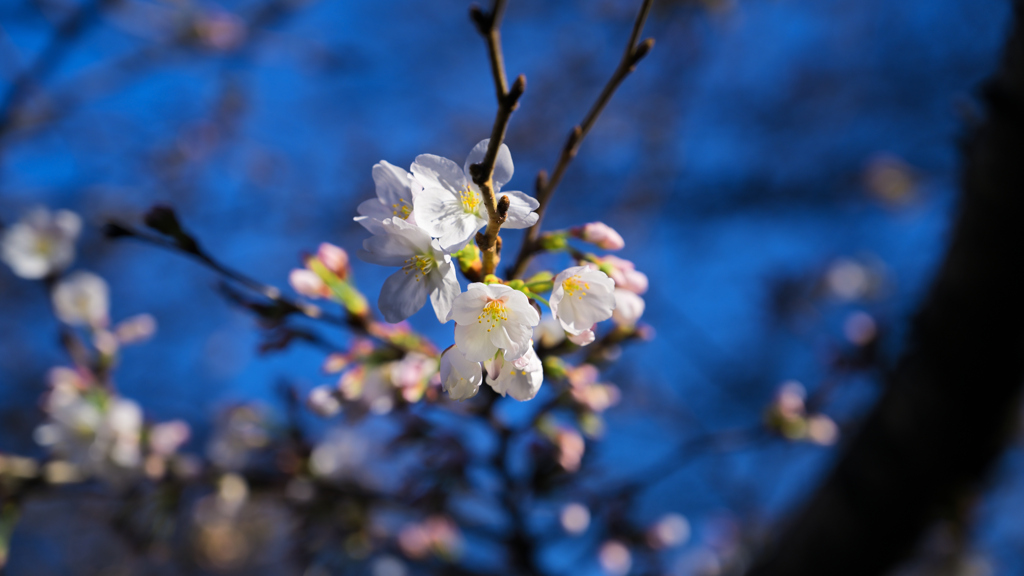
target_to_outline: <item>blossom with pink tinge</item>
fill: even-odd
[[[350,270],[350,261],[347,252],[343,249],[335,245],[326,242],[319,245],[316,258],[330,271],[340,279],[344,280],[347,276]]]
[[[437,373],[439,367],[438,360],[433,357],[416,352],[409,352],[399,361],[390,363],[390,378],[393,386],[399,389],[404,399],[408,402],[416,402],[421,399],[432,375]]]
[[[575,430],[563,427],[559,427],[554,432],[552,440],[556,447],[558,455],[557,457],[559,465],[568,472],[574,472],[579,469],[585,450],[585,442],[581,434]]]
[[[612,255],[608,255],[599,259],[598,263],[604,271],[605,270],[615,283],[616,287],[631,291],[637,294],[643,294],[647,291],[649,284],[647,276],[643,273],[636,270],[633,262]]]
[[[167,422],[157,423],[150,427],[148,438],[149,447],[152,452],[161,456],[169,456],[175,453],[189,438],[191,434],[189,425],[184,420],[172,420]]]
[[[625,576],[630,570],[632,566],[632,556],[630,551],[623,543],[616,540],[611,540],[604,543],[601,547],[598,554],[599,562],[604,571],[611,576]]]
[[[574,235],[585,241],[596,245],[605,250],[619,250],[623,248],[625,244],[621,235],[615,230],[602,222],[592,222],[573,230]]]
[[[155,334],[157,327],[155,318],[149,314],[140,314],[119,322],[114,328],[113,332],[117,339],[122,344],[135,344],[143,342],[151,337]]]
[[[593,328],[585,330],[577,334],[569,334],[568,339],[574,344],[581,347],[586,346],[592,343],[596,340],[596,334]]]
[[[318,274],[308,269],[303,268],[301,269],[293,269],[289,275],[289,283],[294,290],[299,294],[311,298],[329,298],[332,294],[331,290],[323,281]]]
[[[312,389],[307,397],[307,406],[316,414],[323,417],[331,417],[341,412],[342,406],[338,396],[338,390],[334,387],[321,385]]]

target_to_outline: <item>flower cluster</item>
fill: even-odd
[[[146,424],[140,405],[115,393],[110,373],[117,363],[121,346],[145,341],[156,332],[156,323],[152,315],[140,314],[110,326],[110,287],[102,277],[84,270],[65,272],[74,262],[76,240],[81,230],[81,218],[68,210],[52,211],[36,207],[8,229],[0,239],[1,258],[16,275],[28,279],[47,279],[54,316],[69,329],[64,334],[75,365],[54,367],[48,373],[48,389],[41,404],[47,419],[35,429],[36,443],[48,449],[49,457],[41,472],[49,483],[73,482],[95,477],[118,484],[142,472],[153,478],[161,477],[177,457],[177,449],[189,438],[189,427],[182,421]]]
[[[453,399],[463,400],[475,396],[484,381],[500,394],[520,400],[533,399],[543,382],[542,362],[535,349],[535,330],[541,322],[540,303],[547,305],[559,327],[557,338],[567,337],[578,347],[595,342],[597,324],[613,317],[620,302],[624,311],[615,318],[616,325],[633,327],[644,309],[639,293],[646,289],[646,278],[621,259],[604,261],[591,254],[559,273],[541,272],[527,281],[513,279],[504,281],[491,274],[481,279],[477,233],[490,223],[486,197],[472,177],[470,168],[484,161],[490,140],[482,140],[471,150],[462,167],[447,158],[426,154],[418,156],[407,171],[383,160],[372,168],[377,197],[361,203],[355,220],[371,233],[357,255],[366,262],[399,268],[383,284],[377,304],[387,322],[401,322],[418,312],[429,299],[439,322],[455,321],[454,344],[445,350],[438,365],[441,385]],[[514,167],[508,146],[498,147],[489,189],[503,204],[500,228],[522,229],[537,224],[539,202],[522,192],[501,190],[513,177]],[[567,248],[569,235],[613,251],[625,246],[620,234],[607,225],[597,222],[559,233],[561,248]],[[322,295],[329,289],[302,271],[302,276],[311,278],[300,292],[312,296]],[[333,412],[331,398],[319,389],[316,404],[321,411]],[[460,268],[470,282],[464,292],[456,271]],[[550,328],[544,327],[538,337],[547,342]],[[299,289],[296,270],[291,281]],[[550,291],[549,301],[541,295]]]

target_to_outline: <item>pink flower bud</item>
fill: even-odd
[[[344,249],[329,243],[322,243],[319,247],[317,254],[317,258],[323,263],[326,268],[333,272],[342,279],[348,274],[349,268],[349,258],[347,253]]]
[[[614,281],[617,288],[621,288],[641,295],[647,291],[649,284],[647,276],[643,273],[636,270],[633,262],[612,255],[608,255],[600,259],[600,264],[603,264],[602,269],[608,269],[608,274]]]
[[[330,291],[317,274],[307,269],[293,269],[289,275],[289,283],[295,291],[301,295],[313,298],[322,298],[330,295]]]
[[[586,346],[594,342],[596,338],[595,333],[593,329],[587,329],[577,335],[567,335],[570,341],[578,346]]]
[[[624,246],[624,241],[620,234],[612,228],[602,222],[593,222],[584,225],[579,232],[579,238],[587,242],[592,243],[605,250],[621,250]]]

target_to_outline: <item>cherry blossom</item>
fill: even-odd
[[[614,290],[614,283],[606,274],[589,266],[578,266],[568,268],[555,277],[550,302],[551,311],[567,333],[576,336],[590,330],[596,323],[610,318],[615,307]]]
[[[480,283],[471,283],[467,290],[456,298],[449,314],[448,320],[454,319],[456,323],[454,338],[458,348],[469,361],[489,361],[501,349],[506,360],[515,360],[531,349],[532,328],[539,324],[540,316],[523,293],[501,284],[488,285]]]
[[[443,389],[448,392],[450,397],[454,400],[464,400],[475,396],[478,392],[483,379],[481,363],[468,360],[456,346],[452,346],[442,354],[440,362],[440,376]]]
[[[27,279],[40,279],[65,269],[75,258],[75,243],[81,230],[81,218],[76,214],[66,210],[60,210],[52,213],[44,208],[36,208],[28,213],[22,220],[12,225],[0,238],[0,260],[7,264],[17,276]]]
[[[120,480],[125,472],[137,467],[141,460],[141,431],[143,422],[141,408],[133,401],[112,395],[101,402],[97,402],[84,395],[83,383],[75,372],[67,369],[51,371],[51,388],[43,404],[48,420],[37,428],[34,435],[37,443],[48,448],[58,457],[70,464],[78,474],[99,476],[111,481]]]
[[[461,291],[451,257],[441,251],[437,243],[425,231],[401,218],[390,218],[381,222],[383,233],[366,239],[359,254],[360,258],[371,263],[388,266],[397,266],[401,269],[390,276],[383,284],[378,303],[379,308],[388,322],[395,323],[404,320],[422,308],[429,296],[438,320],[446,323],[453,301]]]
[[[416,223],[413,208],[415,199],[422,189],[421,185],[408,171],[382,160],[373,166],[372,173],[376,188],[377,198],[364,201],[357,208],[359,215],[353,219],[374,234],[384,234],[383,221],[392,218],[400,218],[412,224]]]
[[[592,327],[577,334],[572,334],[568,335],[568,339],[574,344],[578,346],[586,346],[592,343],[596,340],[596,334],[593,327]]]
[[[647,291],[649,282],[647,276],[643,273],[636,270],[634,262],[611,255],[607,255],[599,259],[599,263],[602,269],[614,280],[616,287],[628,290],[637,294],[643,294]]]
[[[584,241],[594,244],[605,250],[619,250],[624,248],[625,244],[621,235],[615,230],[602,222],[592,222],[572,230],[573,234]]]
[[[615,309],[612,318],[615,323],[620,326],[635,326],[645,311],[645,302],[643,298],[634,292],[620,288],[614,289]]]
[[[109,289],[107,284],[101,277],[89,272],[79,271],[71,274],[59,282],[52,292],[52,302],[57,317],[63,322],[72,326],[80,326],[101,327],[106,326],[109,320]]]
[[[426,154],[417,157],[411,168],[412,172],[423,188],[415,200],[417,223],[432,236],[438,238],[442,247],[449,251],[456,251],[473,238],[474,234],[488,223],[488,215],[482,194],[470,175],[470,165],[483,161],[489,140],[485,139],[476,145],[469,154],[461,170],[455,162],[438,156]],[[502,143],[498,153],[492,179],[493,192],[498,199],[502,195],[509,196],[510,206],[503,227],[515,229],[527,228],[536,222],[540,216],[533,212],[539,205],[535,199],[519,191],[500,192],[501,187],[511,179],[513,174],[513,164],[508,147]]]
[[[498,353],[487,365],[487,382],[493,390],[503,396],[507,394],[520,401],[526,401],[534,398],[542,385],[543,377],[542,363],[534,350],[532,339],[526,352],[520,357],[511,361],[507,361]]]

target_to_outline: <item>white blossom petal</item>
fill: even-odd
[[[467,212],[466,208],[457,192],[439,188],[426,188],[417,196],[415,210],[418,216],[417,223],[431,236],[438,238],[441,246],[449,252],[459,249],[472,239],[476,232],[487,224],[487,220],[479,216],[477,212]]]
[[[507,394],[520,401],[526,401],[535,397],[543,382],[543,371],[542,364],[532,346],[532,340],[522,357],[514,361],[503,360],[500,356],[488,365],[488,371],[487,382],[495,391],[503,396]]]
[[[469,324],[457,324],[454,331],[454,337],[456,344],[469,361],[483,361],[491,359],[499,349],[491,343],[483,324],[471,323]]]
[[[385,280],[378,301],[378,305],[385,319],[391,323],[396,323],[408,318],[421,309],[426,302],[430,287],[420,276],[405,269],[400,269]]]
[[[539,218],[538,214],[533,211],[539,207],[539,203],[536,199],[518,191],[509,191],[507,192],[501,192],[500,195],[508,195],[510,203],[509,210],[503,228],[516,229],[528,228],[537,222]]]
[[[480,363],[467,360],[456,346],[452,346],[442,354],[440,362],[440,374],[443,389],[448,392],[450,397],[455,400],[462,400],[470,398],[476,395],[483,380],[483,376]]]
[[[392,217],[391,211],[377,199],[375,198],[361,202],[357,209],[359,216],[352,218],[373,234],[380,234],[384,233],[382,224],[382,220]]]
[[[424,189],[439,188],[456,192],[465,188],[468,182],[464,173],[456,163],[446,158],[430,154],[425,154],[417,156],[411,167],[413,175]]]
[[[431,302],[439,322],[446,323],[450,314],[454,300],[460,295],[461,289],[454,265],[450,263],[440,264],[438,273],[430,275],[434,284],[431,294]]]
[[[514,172],[514,168],[511,155],[508,146],[502,143],[498,151],[496,158],[492,181],[495,191],[497,191],[511,180]],[[470,170],[470,165],[480,163],[484,160],[489,143],[489,139],[485,139],[481,141],[470,151],[464,164],[464,171],[467,178],[471,180],[472,176]]]

